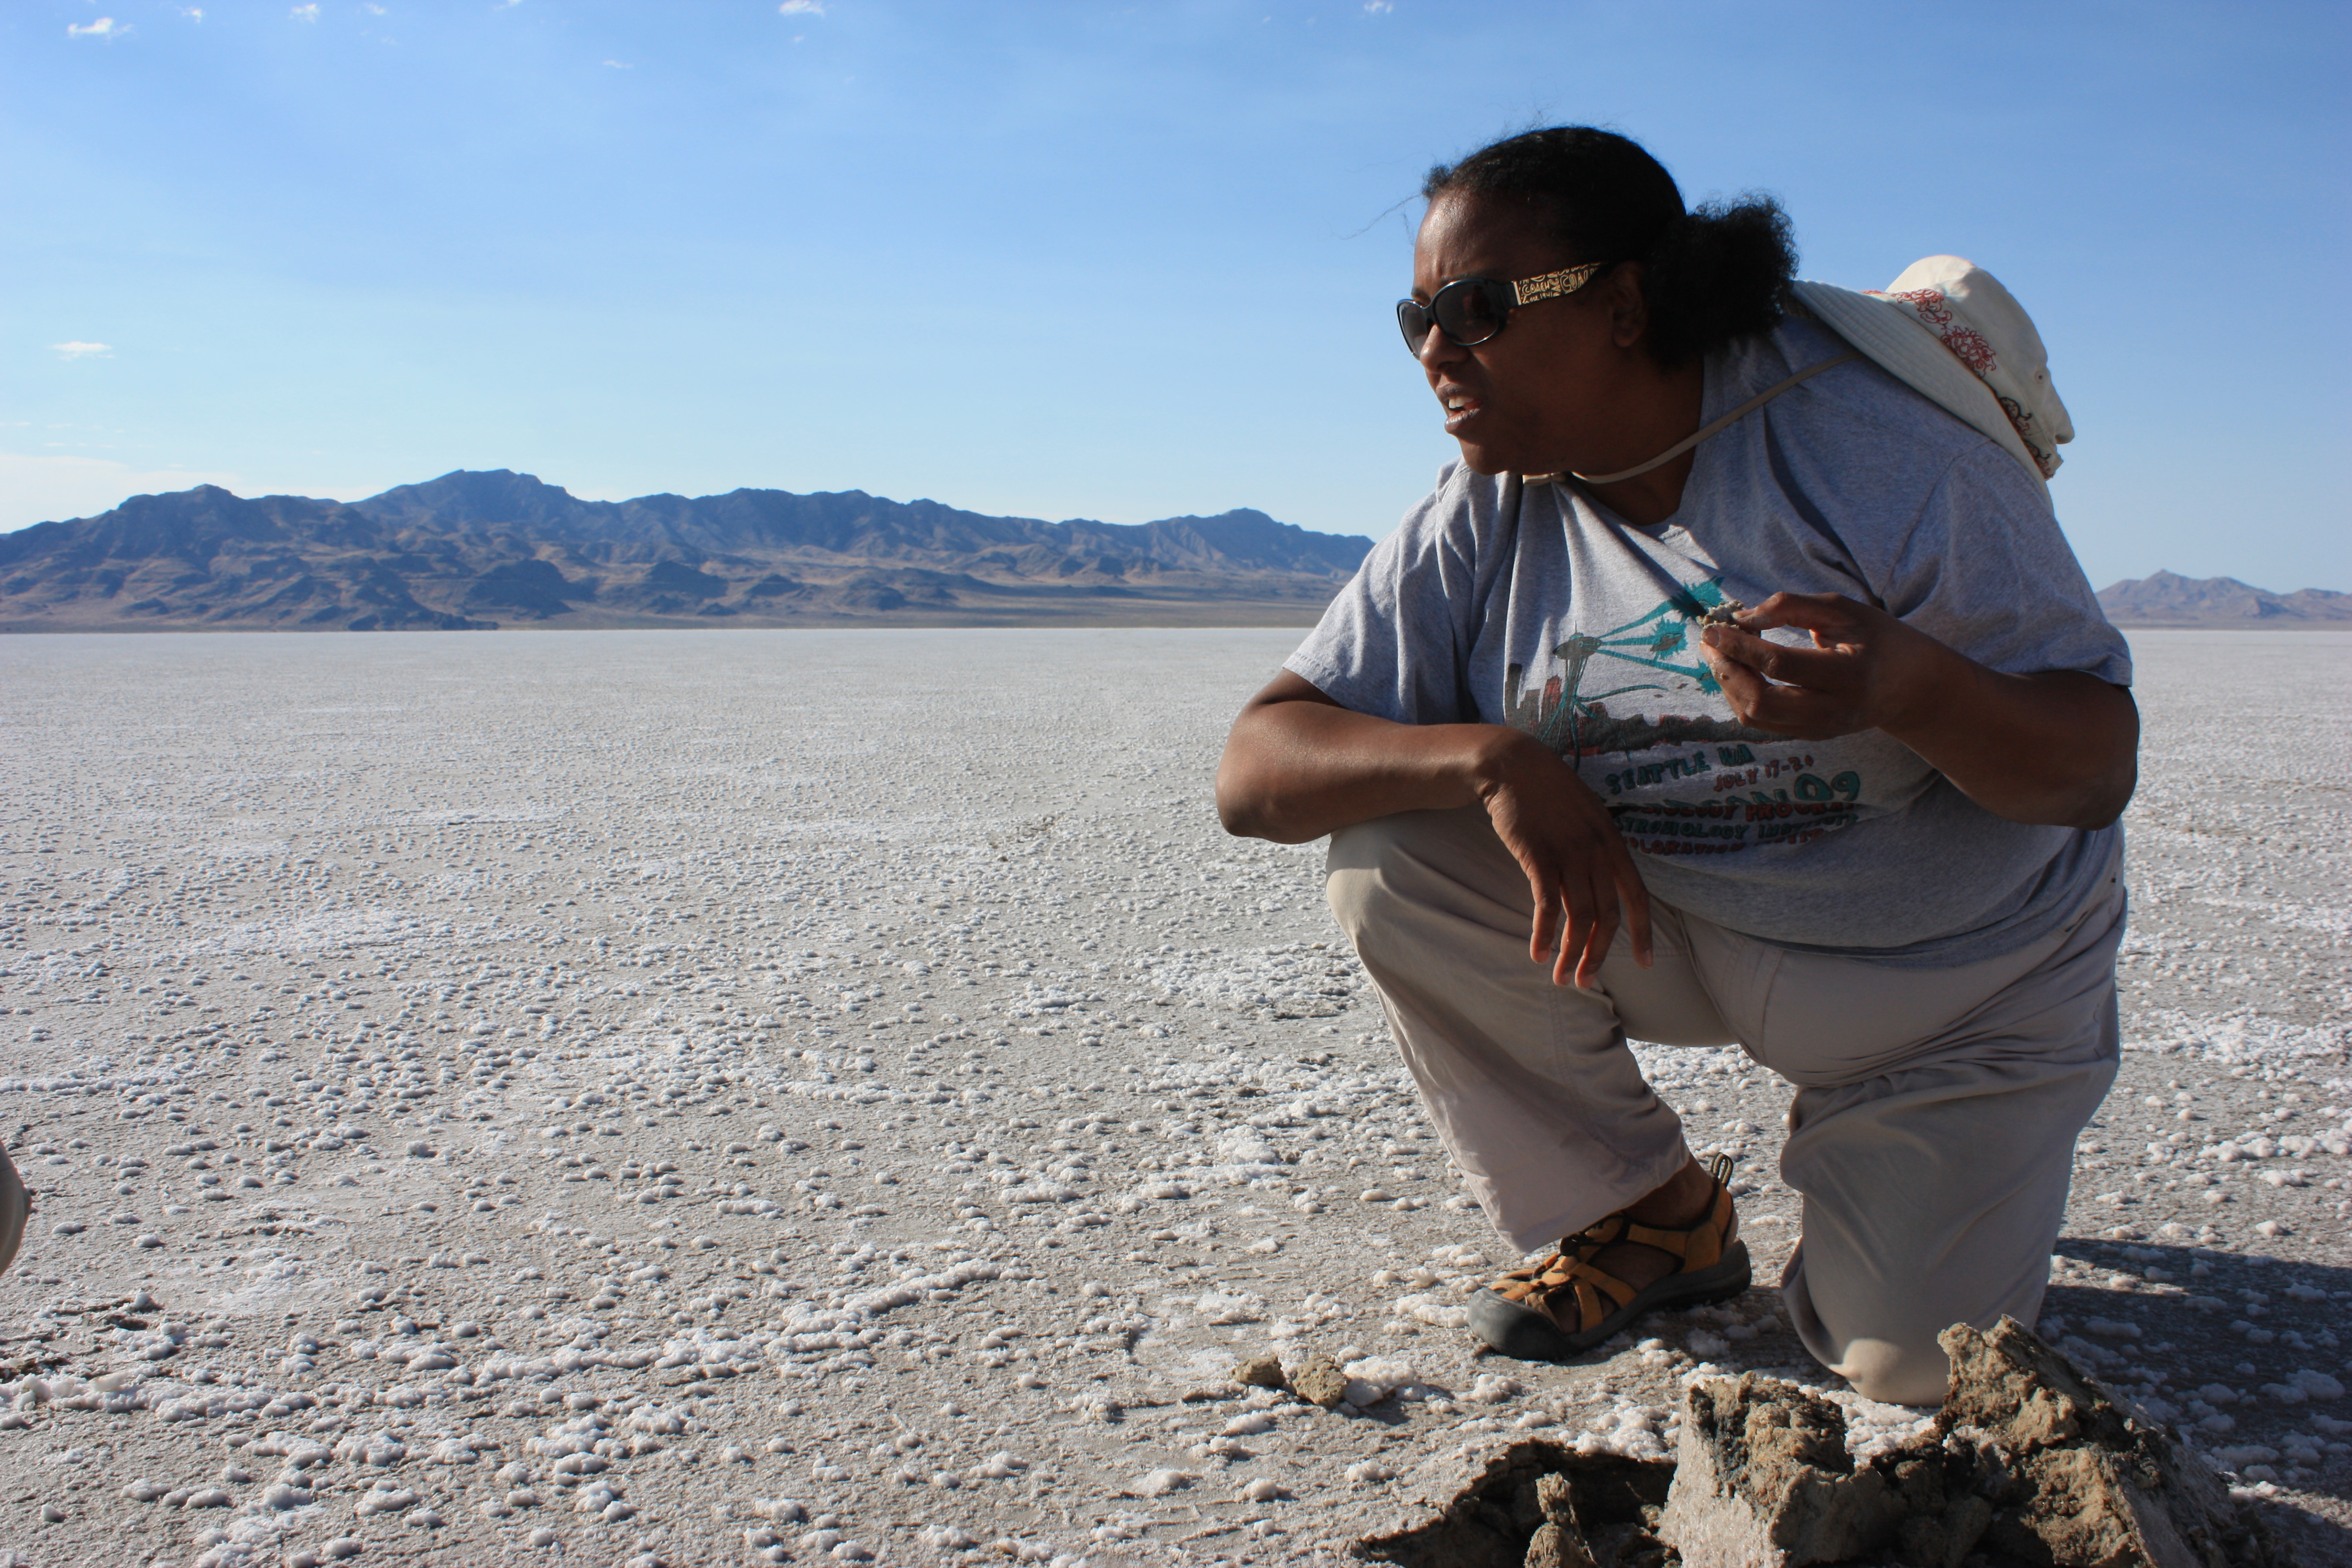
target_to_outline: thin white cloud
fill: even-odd
[[[603,63],[606,68],[623,70],[634,69],[633,64],[614,59],[606,59]]]
[[[373,16],[381,16],[387,14],[386,7],[378,4],[369,3],[362,5],[362,9]]]
[[[182,6],[178,9],[182,16],[194,22],[201,23],[205,16],[204,10],[198,6]]]
[[[110,357],[113,352],[110,345],[100,342],[71,341],[49,345],[62,359],[74,360],[89,357]]]
[[[316,23],[319,19],[320,7],[315,0],[311,3],[297,5],[289,9],[289,18],[307,23]]]
[[[1374,15],[1394,12],[1393,0],[1365,0],[1362,8],[1366,14]]]
[[[118,22],[110,16],[102,16],[89,24],[69,24],[67,30],[69,37],[92,37],[108,42],[128,36],[135,30],[131,24]]]
[[[821,0],[783,0],[779,8],[780,14],[787,16],[822,16],[825,15],[825,8]]]

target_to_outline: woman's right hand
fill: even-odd
[[[1635,961],[1645,969],[1652,963],[1652,933],[1646,888],[1616,826],[1597,795],[1553,752],[1522,731],[1499,728],[1475,763],[1476,793],[1501,840],[1528,875],[1534,908],[1529,955],[1536,963],[1551,963],[1553,982],[1591,989],[1622,921],[1628,928]]]
[[[1484,805],[1499,837],[1525,870],[1534,900],[1530,957],[1551,964],[1556,984],[1592,986],[1621,923],[1629,927],[1634,956],[1644,968],[1651,963],[1651,924],[1645,887],[1604,805],[1558,755],[1522,731],[1485,723],[1406,725],[1346,710],[1303,679],[1286,669],[1246,704],[1230,733],[1217,777],[1218,809],[1228,832],[1283,843],[1303,843],[1354,824],[1403,811]]]

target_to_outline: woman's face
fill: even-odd
[[[1596,454],[1614,454],[1615,413],[1638,378],[1657,374],[1636,347],[1644,324],[1636,265],[1612,268],[1573,294],[1516,308],[1500,333],[1473,347],[1457,346],[1434,329],[1425,337],[1418,357],[1466,464],[1482,475],[1591,470]],[[1444,283],[1470,276],[1514,282],[1592,259],[1570,256],[1523,210],[1448,194],[1433,203],[1419,230],[1414,251],[1413,297],[1425,304]]]

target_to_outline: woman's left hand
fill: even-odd
[[[1708,626],[1700,648],[1741,723],[1769,733],[1818,741],[1875,729],[1907,746],[1977,804],[2011,821],[2097,829],[2116,819],[2130,798],[2137,778],[2137,711],[2127,690],[2084,671],[2062,669],[2017,674],[1995,671],[1895,616],[1842,595],[1779,594],[1737,617],[1737,627]],[[1814,647],[1783,647],[1757,634],[1785,625],[1811,632]]]
[[[1707,626],[1702,636],[1702,652],[1741,723],[1793,738],[1827,739],[1873,729],[1899,730],[1966,666],[1948,647],[1887,614],[1843,595],[1777,593],[1754,609],[1737,614],[1738,626]],[[1814,647],[1788,647],[1757,635],[1779,626],[1794,626],[1812,634]]]

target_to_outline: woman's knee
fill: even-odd
[[[1382,900],[1382,872],[1399,837],[1391,826],[1397,819],[1386,816],[1337,829],[1330,836],[1326,857],[1326,898],[1339,925],[1352,937],[1375,918],[1374,910]]]
[[[1465,811],[1415,811],[1378,817],[1333,831],[1327,850],[1326,898],[1341,928],[1353,938],[1398,909],[1454,901],[1462,884],[1492,878],[1496,868],[1482,863],[1500,856],[1507,859],[1482,809],[1472,807]]]
[[[1864,1397],[1888,1404],[1931,1405],[1943,1401],[1948,1379],[1948,1358],[1937,1339],[1940,1328],[1930,1326],[1914,1301],[1872,1303],[1841,1299],[1826,1305],[1811,1298],[1813,1282],[1800,1277],[1784,1280],[1784,1301],[1801,1340],[1824,1367],[1843,1376]]]
[[[1950,1363],[1937,1337],[1956,1321],[1997,1321],[2003,1312],[2031,1316],[2033,1305],[2011,1298],[1990,1305],[1960,1279],[1924,1278],[1924,1270],[1880,1268],[1845,1248],[1822,1246],[1823,1237],[1807,1237],[1782,1273],[1782,1298],[1791,1326],[1811,1353],[1828,1369],[1843,1376],[1864,1397],[1890,1404],[1935,1405],[1945,1399]]]
[[[1895,1340],[1863,1338],[1849,1341],[1841,1362],[1834,1367],[1863,1397],[1884,1403],[1912,1405],[1940,1405],[1946,1397],[1949,1375],[1949,1358],[1937,1342],[1927,1335],[1909,1335]]]

